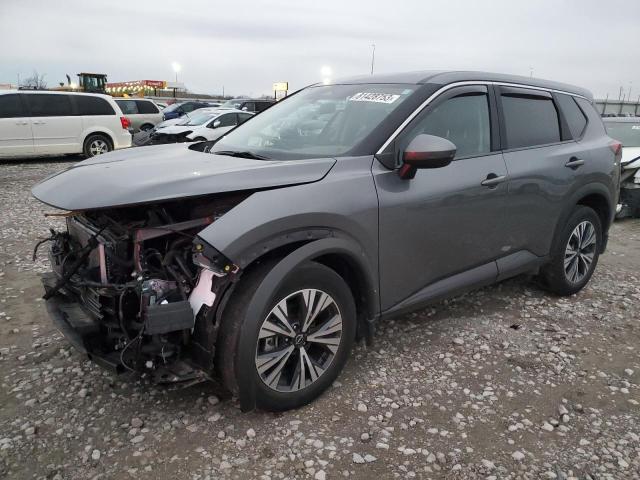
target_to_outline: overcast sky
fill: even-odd
[[[272,82],[289,81],[291,90],[322,80],[321,67],[330,65],[334,78],[370,73],[372,43],[376,43],[375,72],[387,72],[433,69],[466,69],[530,75],[571,83],[591,89],[597,97],[617,98],[620,85],[636,100],[640,91],[640,0],[488,0],[396,0],[392,1],[352,0],[255,0],[207,1],[169,0],[96,2],[83,0],[0,0],[0,83],[15,83],[19,74],[23,79],[37,69],[51,87],[81,71],[106,73],[110,82],[141,79],[173,80],[172,61],[182,65],[179,77],[192,92],[219,93],[254,95],[270,93]]]

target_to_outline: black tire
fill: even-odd
[[[98,155],[102,154],[107,153],[113,150],[113,145],[111,141],[107,136],[100,134],[94,134],[86,137],[83,147],[83,153],[86,158],[91,158]]]
[[[586,206],[577,205],[565,224],[558,233],[553,243],[550,262],[544,268],[542,272],[543,283],[546,289],[558,295],[567,296],[577,293],[589,282],[597,264],[603,240],[601,220],[594,210]],[[565,271],[565,259],[569,260],[575,256],[569,255],[568,245],[571,239],[572,243],[576,238],[571,236],[579,225],[584,225],[585,221],[593,227],[595,238],[595,245],[584,250],[585,255],[593,252],[593,259],[587,268],[585,261],[576,257],[577,270]],[[571,278],[571,271],[578,272],[575,282]]]
[[[355,338],[356,328],[356,313],[355,304],[349,288],[343,279],[333,270],[316,262],[307,262],[297,267],[288,274],[277,291],[269,296],[269,300],[258,307],[261,314],[256,318],[250,318],[247,314],[256,292],[275,263],[271,262],[256,268],[245,275],[232,296],[222,316],[224,319],[216,346],[216,367],[218,376],[227,388],[237,395],[239,382],[250,383],[251,389],[255,394],[255,407],[271,411],[284,411],[302,406],[312,401],[324,392],[338,376],[346,363]],[[339,309],[342,319],[342,329],[339,346],[328,366],[317,378],[305,387],[291,392],[276,391],[265,383],[258,372],[257,355],[260,330],[267,317],[278,302],[294,293],[306,288],[317,289],[329,294]],[[295,366],[295,359],[292,353],[291,362]]]
[[[150,130],[154,128],[154,125],[150,124],[144,124],[140,127],[140,131],[146,131]]]

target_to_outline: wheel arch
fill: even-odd
[[[595,183],[584,186],[573,193],[567,205],[559,219],[554,230],[554,239],[555,239],[576,206],[581,205],[592,208],[600,218],[604,240],[600,253],[604,252],[607,243],[608,231],[614,217],[615,209],[612,203],[610,190],[604,185],[599,183]]]
[[[110,142],[112,149],[116,146],[115,145],[113,137],[110,133],[103,130],[91,130],[89,133],[85,134],[85,135],[82,142],[83,149],[88,139],[92,136],[99,135],[104,137]]]
[[[267,303],[280,287],[289,273],[298,266],[310,261],[315,261],[329,267],[341,276],[350,288],[356,302],[357,326],[360,334],[370,339],[373,333],[373,320],[378,315],[379,307],[378,291],[376,278],[366,262],[362,251],[352,242],[344,238],[330,237],[305,242],[301,241],[289,243],[267,252],[254,260],[243,269],[243,275],[265,261],[273,261],[273,266],[266,275],[252,297],[247,308],[247,316],[259,316],[263,305]],[[254,409],[255,395],[251,382],[240,379],[237,386],[242,411]],[[240,332],[239,344],[254,341],[244,332]],[[235,364],[246,364],[252,359],[242,358],[236,360]],[[252,348],[245,348],[240,351],[250,352]],[[239,284],[243,283],[241,277]]]

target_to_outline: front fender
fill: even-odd
[[[378,312],[378,299],[377,280],[362,251],[348,239],[340,238],[326,238],[308,243],[295,250],[279,261],[269,272],[263,280],[252,297],[246,311],[246,318],[259,318],[262,314],[264,307],[280,288],[289,273],[299,265],[324,255],[331,254],[338,254],[347,257],[358,265],[364,275],[367,284],[366,291],[367,301],[370,312]],[[253,346],[255,342],[251,329],[242,329],[239,338],[239,350],[244,355],[237,358],[235,365],[238,382],[238,394],[242,411],[252,410],[255,406],[255,394],[254,385],[249,375],[241,375],[237,373],[249,371],[253,368],[255,351]],[[367,320],[372,322],[373,318]]]

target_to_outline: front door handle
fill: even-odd
[[[505,175],[499,176],[493,173],[492,173],[488,175],[486,179],[481,182],[481,185],[486,187],[493,188],[494,188],[501,183],[505,182],[507,178],[507,176]]]
[[[46,123],[43,121],[34,121],[33,124],[36,125],[42,125]]]
[[[583,159],[579,159],[576,157],[571,157],[569,161],[565,164],[565,167],[573,169],[577,169],[585,163]]]

